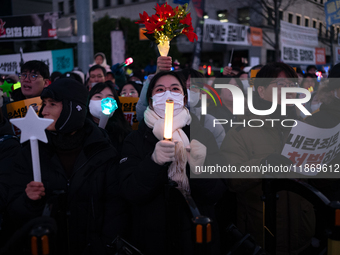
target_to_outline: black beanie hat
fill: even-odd
[[[60,133],[71,133],[83,127],[86,117],[87,108],[86,108],[88,93],[84,85],[77,81],[73,79],[69,78],[60,78],[53,82],[48,87],[44,88],[41,95],[41,99],[47,98],[51,98],[57,101],[61,101],[63,105],[62,111],[55,125],[56,131]],[[42,106],[40,110],[40,116],[41,114],[44,106]]]
[[[328,86],[333,90],[334,89],[340,88],[340,63],[338,63],[331,69],[328,76],[329,80]]]

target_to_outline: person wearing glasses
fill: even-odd
[[[22,96],[20,99],[21,100],[40,96],[42,90],[50,84],[50,79],[49,81],[50,74],[48,66],[44,62],[36,60],[32,60],[34,61],[29,61],[25,63],[21,68],[21,72],[19,76],[21,84],[21,88]]]
[[[120,189],[122,196],[132,204],[132,244],[144,254],[154,255],[163,254],[194,254],[194,245],[192,239],[192,216],[183,194],[190,194],[196,203],[198,208],[203,215],[214,218],[214,205],[223,193],[225,185],[218,179],[202,179],[190,178],[190,171],[195,175],[194,165],[203,165],[213,155],[218,154],[218,148],[212,133],[200,126],[199,121],[196,116],[191,114],[185,106],[187,99],[187,89],[184,81],[178,72],[164,71],[156,74],[151,80],[147,92],[148,106],[144,113],[144,119],[140,122],[138,130],[127,136],[123,145],[122,157],[119,168],[120,178]],[[173,120],[173,141],[163,140],[164,128],[165,106],[167,99],[172,99],[174,103]],[[217,225],[212,223],[213,248],[211,254],[219,254],[219,241]],[[213,143],[208,147],[207,142]]]
[[[13,101],[19,101],[40,96],[42,90],[50,84],[50,79],[49,81],[50,75],[49,68],[44,62],[36,60],[28,61],[21,67],[21,72],[19,75],[19,80],[21,84],[21,88],[17,89],[10,93],[11,97]],[[8,101],[3,104],[2,110],[4,117],[8,118],[7,109],[7,104],[11,102]]]
[[[292,161],[281,155],[281,152],[291,128],[282,126],[280,121],[274,121],[274,124],[264,120],[264,125],[260,127],[253,127],[246,125],[242,125],[235,126],[228,132],[224,141],[221,147],[221,155],[225,157],[227,163],[240,169],[247,167],[258,166],[269,166],[276,167],[293,165]],[[276,254],[298,254],[309,246],[314,233],[315,225],[315,217],[313,207],[309,202],[300,196],[288,191],[278,191],[277,209]],[[284,87],[295,87],[298,77],[293,68],[283,63],[272,63],[264,66],[258,73],[254,82],[255,90],[253,93],[253,105],[256,110],[265,110],[270,109],[273,103],[273,89],[277,88],[277,108],[272,114],[265,116],[256,115],[250,112],[244,116],[246,122],[250,119],[262,120],[269,119],[275,119],[279,120],[288,119],[297,119],[296,106],[287,106],[287,112],[286,116],[281,116],[281,89]],[[248,233],[254,237],[257,244],[263,247],[263,237],[264,226],[263,217],[262,184],[263,175],[252,172],[247,172],[238,179],[229,179],[229,187],[230,191],[235,192],[237,199],[237,226],[242,233]],[[294,93],[287,93],[287,98],[294,98]],[[287,121],[285,121],[285,126],[292,126]]]
[[[93,65],[89,70],[89,74],[88,89],[91,90],[94,85],[100,82],[105,82],[106,70],[105,68],[100,65]]]
[[[137,82],[131,81],[128,82],[128,83],[123,86],[120,92],[120,96],[123,97],[133,97],[138,98],[140,96],[141,88],[141,84],[140,86]]]

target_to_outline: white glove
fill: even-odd
[[[194,139],[190,142],[190,147],[188,147],[186,148],[187,152],[188,164],[189,162],[190,170],[195,174],[200,174],[197,167],[197,171],[195,166],[199,167],[203,166],[205,161],[207,150],[206,146]]]
[[[163,165],[167,162],[171,162],[175,160],[175,143],[170,141],[162,140],[158,142],[157,141],[153,154],[152,152],[151,158],[153,161],[159,165]]]

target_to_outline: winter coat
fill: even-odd
[[[21,146],[18,138],[14,134],[11,126],[8,120],[4,118],[3,123],[0,123],[0,182],[0,212],[3,211],[7,203],[7,199],[11,169],[13,163],[17,157],[20,151]]]
[[[155,137],[150,128],[142,121],[139,126],[138,130],[131,133],[126,139],[123,146],[122,159],[120,165],[120,187],[122,194],[132,204],[132,243],[145,254],[149,255],[170,254],[193,254],[192,225],[191,220],[193,217],[185,200],[181,193],[175,188],[169,185],[167,170],[169,166],[156,164],[151,158],[153,152],[156,144],[159,140]],[[225,189],[224,184],[218,179],[197,179],[188,177],[192,196],[201,214],[215,220],[213,205],[217,202]],[[191,123],[192,129],[188,126],[181,128],[189,138],[195,139],[206,145],[208,141],[214,141],[214,138],[208,130],[200,127],[197,117],[192,115],[193,119]],[[212,225],[213,254],[219,254],[219,241],[217,225],[215,221]],[[207,148],[207,155],[219,152],[216,143],[211,148]],[[189,176],[189,167],[187,163],[187,176]]]
[[[62,213],[52,213],[56,220],[60,232],[65,226],[65,222],[59,219],[67,217],[69,232],[69,238],[71,254],[84,254],[85,250],[89,254],[102,254],[103,245],[112,241],[119,234],[123,234],[125,219],[124,203],[118,194],[117,162],[117,153],[102,130],[87,119],[84,126],[85,131],[82,149],[75,162],[72,176],[68,179],[58,157],[50,143],[46,144],[39,142],[39,149],[42,181],[44,185],[46,194],[42,199],[34,201],[28,198],[25,191],[26,185],[33,180],[30,145],[26,144],[23,150],[21,159],[16,162],[12,179],[11,200],[9,207],[9,212],[16,224],[21,224],[42,215],[45,203],[51,200],[56,191],[64,191],[65,195],[59,195],[59,206],[56,210]],[[66,237],[66,232],[58,233]],[[56,254],[61,254],[66,251],[60,251]]]
[[[282,149],[289,131],[279,126],[272,127],[271,122],[265,121],[263,127],[252,127],[240,125],[232,128],[227,134],[225,139],[221,147],[222,158],[226,158],[226,162],[232,166],[259,166],[264,158],[273,153],[281,154]],[[300,196],[291,192],[284,191],[280,191],[277,206],[277,230],[276,234],[277,244],[277,254],[296,254],[308,246],[314,234],[315,222],[315,217],[312,205]],[[262,191],[262,180],[256,178],[248,179],[229,179],[229,187],[232,192],[236,192],[237,200],[237,226],[243,234],[250,233],[255,239],[256,243],[263,247],[263,204],[261,199]],[[269,116],[261,116],[250,114],[244,117],[247,119],[276,119]],[[251,172],[246,174],[250,176]],[[254,108],[260,109],[258,106]]]

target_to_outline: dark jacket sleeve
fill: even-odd
[[[8,211],[10,216],[12,220],[25,222],[28,220],[42,215],[43,210],[45,202],[45,198],[38,200],[34,201],[28,198],[25,191],[27,184],[33,181],[33,176],[31,159],[30,150],[25,147],[22,152],[21,152],[13,166],[11,176],[9,195]]]
[[[151,159],[152,149],[149,151],[145,151],[143,141],[143,137],[137,132],[133,132],[126,138],[123,146],[122,159],[120,162],[119,170],[120,176],[120,189],[122,196],[132,203],[144,203],[152,200],[159,195],[161,190],[168,181],[167,174],[167,165],[162,166],[157,164]]]

